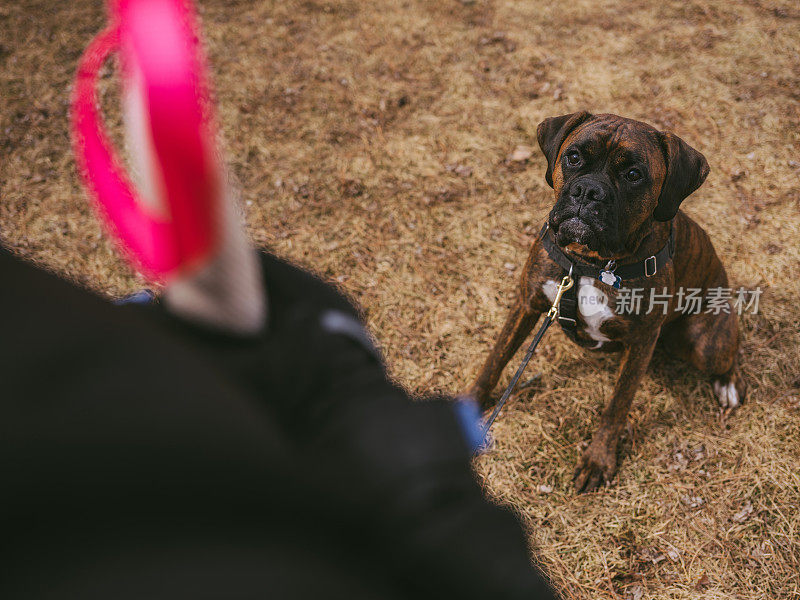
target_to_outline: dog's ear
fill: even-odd
[[[584,111],[548,118],[538,125],[537,136],[538,143],[543,153],[547,159],[548,165],[545,177],[548,184],[553,187],[552,175],[561,145],[569,134],[580,125],[594,116]]]
[[[668,221],[674,218],[682,201],[702,185],[709,173],[709,166],[705,157],[701,153],[690,146],[680,138],[671,133],[661,133],[662,145],[666,162],[666,175],[653,216],[658,221]]]

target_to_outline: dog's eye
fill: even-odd
[[[629,182],[634,183],[638,181],[642,178],[642,174],[638,169],[632,168],[625,173],[625,177]]]
[[[567,164],[571,166],[577,166],[580,162],[580,155],[577,151],[574,150],[567,152],[566,157]]]

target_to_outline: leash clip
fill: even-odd
[[[571,266],[568,274],[563,277],[561,283],[559,284],[555,298],[551,307],[547,314],[550,319],[554,319],[558,315],[560,302],[564,293],[574,285],[574,281],[572,278],[573,267]]]

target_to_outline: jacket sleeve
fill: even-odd
[[[510,510],[488,502],[472,470],[470,452],[450,399],[414,399],[388,378],[381,359],[363,325],[356,307],[329,285],[266,254],[262,258],[268,291],[270,316],[268,328],[260,340],[238,341],[219,336],[205,338],[203,344],[219,361],[277,413],[303,460],[326,478],[326,488],[360,513],[361,531],[346,531],[347,536],[360,536],[384,557],[390,575],[418,597],[550,599],[556,597],[532,564],[523,528],[517,516]]]
[[[377,542],[394,566],[395,575],[418,594],[423,589],[441,597],[551,599],[554,595],[532,563],[522,525],[513,511],[488,502],[471,468],[471,455],[450,399],[414,399],[390,381],[368,353],[347,340],[331,335],[321,344],[329,348],[329,359],[320,367],[325,384],[314,401],[322,404],[309,447],[309,454],[327,466],[326,472],[337,473],[337,482],[371,510]]]

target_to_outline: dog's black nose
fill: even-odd
[[[605,200],[606,196],[606,192],[604,188],[600,183],[588,180],[580,180],[572,183],[569,192],[571,197],[579,201],[586,201],[601,202]]]

